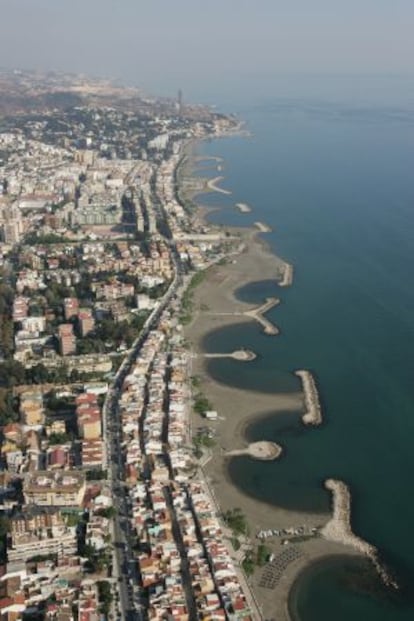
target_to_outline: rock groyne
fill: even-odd
[[[280,300],[276,298],[270,297],[271,298],[266,298],[265,302],[259,307],[252,309],[248,311],[244,311],[243,315],[253,318],[260,323],[263,327],[265,334],[270,335],[278,335],[279,331],[278,327],[273,324],[270,320],[265,317],[265,313],[266,313],[271,309],[279,304]]]
[[[235,449],[227,452],[226,456],[248,455],[253,458],[264,461],[268,461],[277,459],[281,455],[282,451],[281,446],[276,443],[268,441],[258,441],[248,445],[245,449]]]
[[[332,517],[320,531],[322,536],[329,540],[347,545],[352,547],[362,554],[369,558],[375,567],[384,584],[398,590],[398,585],[391,575],[379,561],[377,548],[364,540],[353,533],[351,525],[351,495],[348,487],[343,481],[332,479],[327,479],[324,484],[326,489],[330,491],[332,495],[332,501],[333,513]]]
[[[282,287],[287,287],[292,285],[293,281],[293,265],[289,264],[290,263],[285,262],[284,267],[283,277],[282,278],[278,284]]]
[[[241,213],[247,213],[251,212],[251,208],[248,204],[244,203],[236,203],[236,207],[238,208]]]
[[[226,195],[230,195],[231,191],[225,189],[218,186],[218,182],[219,183],[225,178],[222,176],[218,176],[214,178],[207,181],[206,186],[209,190],[221,193]]]
[[[246,349],[241,349],[228,353],[205,353],[202,355],[206,358],[231,358],[238,361],[243,362],[247,362],[255,360],[257,356],[253,351]]]
[[[301,379],[305,403],[305,412],[302,418],[303,424],[319,426],[322,422],[322,414],[318,392],[315,381],[312,375],[312,373],[306,370],[297,370],[294,374]]]
[[[257,222],[254,222],[255,227],[262,233],[268,233],[272,231],[271,227],[268,225],[260,221],[255,221]]]

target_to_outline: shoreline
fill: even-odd
[[[237,290],[253,282],[272,280],[280,287],[291,286],[293,278],[293,266],[275,254],[260,234],[271,230],[264,223],[255,223],[253,228],[210,225],[205,219],[207,212],[197,203],[195,217],[211,228],[240,236],[239,250],[226,265],[214,265],[207,269],[203,285],[194,291],[194,314],[191,321],[184,329],[184,334],[198,355],[193,363],[193,372],[199,379],[201,388],[219,414],[220,421],[213,425],[219,441],[203,464],[203,470],[222,511],[240,507],[249,523],[262,530],[277,526],[288,530],[295,526],[304,524],[307,529],[318,529],[332,521],[329,513],[312,513],[288,509],[253,498],[235,486],[228,473],[228,458],[246,450],[247,439],[244,434],[248,426],[262,417],[287,411],[302,412],[302,422],[308,425],[319,425],[322,421],[318,392],[312,375],[306,371],[295,372],[302,383],[302,389],[292,393],[270,393],[233,387],[215,380],[208,374],[203,341],[212,331],[248,321],[257,320],[257,311],[265,307],[269,300],[255,308],[236,297]],[[256,569],[248,582],[261,607],[265,619],[277,615],[278,621],[292,621],[288,610],[289,594],[300,573],[315,562],[334,556],[365,558],[364,550],[349,546],[349,542],[339,538],[313,537],[305,541],[289,545],[290,553],[278,542],[266,542],[276,559],[276,573],[283,567],[283,580],[277,580],[272,589],[263,587],[263,576],[269,565]],[[206,422],[193,412],[192,428]],[[280,302],[275,297],[270,307]],[[280,331],[271,323],[274,329],[273,335]],[[253,536],[250,545],[256,545]],[[239,343],[237,347],[243,348],[244,343]],[[284,453],[281,445],[279,455]]]
[[[213,407],[223,419],[210,425],[217,432],[218,444],[211,452],[202,468],[223,512],[239,506],[250,524],[254,524],[257,530],[277,527],[288,528],[304,524],[308,529],[317,527],[329,520],[329,514],[307,513],[286,509],[252,498],[234,486],[227,472],[228,456],[226,451],[246,448],[247,440],[245,436],[245,428],[260,417],[290,411],[294,414],[303,411],[303,392],[299,389],[292,393],[264,393],[259,390],[245,390],[220,383],[210,377],[207,372],[208,357],[198,356],[192,361],[193,367],[192,373],[199,378],[202,391],[212,403]],[[235,295],[236,290],[253,281],[275,278],[275,258],[263,244],[256,232],[248,232],[247,247],[234,263],[209,268],[202,287],[198,287],[194,293],[195,314],[191,322],[185,329],[185,336],[191,342],[193,351],[204,353],[202,341],[208,333],[218,328],[254,320],[241,312],[252,307],[248,303],[238,300]],[[283,580],[272,590],[260,588],[262,568],[258,568],[252,578],[247,581],[264,610],[264,618],[271,618],[277,609],[280,620],[289,621],[289,616],[279,616],[285,608],[290,588],[301,570],[317,558],[322,558],[330,554],[355,554],[355,550],[350,550],[344,545],[317,538],[299,544],[301,554],[286,569]],[[267,541],[266,545],[278,559],[283,550],[280,541]],[[193,413],[192,428],[204,425],[206,420]],[[215,315],[210,311],[217,309],[230,311],[237,310],[239,314]],[[257,545],[257,540],[252,538],[253,545]],[[202,310],[208,304],[209,311]]]

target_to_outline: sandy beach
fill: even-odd
[[[217,500],[223,511],[237,507],[241,508],[251,528],[253,545],[257,545],[256,532],[261,529],[288,528],[302,525],[309,529],[322,526],[329,520],[330,515],[312,514],[292,511],[264,503],[245,495],[232,484],[227,475],[228,451],[246,448],[245,428],[250,422],[270,412],[304,410],[304,398],[298,378],[298,393],[281,394],[263,393],[221,385],[206,374],[206,360],[202,355],[202,339],[211,331],[224,326],[247,321],[256,321],[251,305],[237,299],[234,294],[237,289],[250,282],[274,279],[276,283],[283,278],[285,263],[269,251],[257,232],[252,229],[232,229],[232,233],[240,235],[239,253],[225,265],[215,265],[208,270],[202,285],[194,291],[194,313],[191,323],[185,328],[185,333],[194,353],[192,373],[200,378],[201,388],[219,414],[219,421],[209,423],[216,431],[218,440],[210,455],[203,460],[203,470]],[[279,621],[289,619],[287,604],[289,591],[297,576],[309,563],[333,554],[357,554],[354,550],[339,543],[316,537],[292,544],[282,545],[281,539],[272,537],[266,540],[266,546],[275,556],[275,575],[283,568],[281,575],[276,581],[266,582],[266,576],[273,570],[269,565],[257,568],[249,580],[263,613],[263,618],[271,618],[276,615]],[[193,429],[206,424],[206,420],[193,413]],[[235,559],[240,560],[240,553],[235,553]],[[238,364],[250,364],[241,360]],[[259,330],[264,328],[258,323]]]
[[[345,544],[345,538],[325,537],[321,534],[325,525],[331,523],[332,513],[314,514],[290,510],[260,501],[247,495],[234,486],[228,475],[229,452],[245,452],[248,446],[245,430],[252,422],[270,414],[289,411],[302,413],[302,419],[309,410],[309,396],[303,392],[303,383],[298,376],[297,393],[264,393],[226,386],[214,380],[207,374],[207,361],[202,346],[205,336],[216,329],[240,323],[253,322],[270,338],[278,339],[277,312],[275,323],[267,318],[267,311],[279,303],[278,298],[269,298],[254,306],[236,298],[235,291],[252,282],[272,280],[282,288],[292,285],[294,267],[271,251],[262,235],[270,230],[265,223],[254,223],[253,227],[218,227],[208,224],[204,218],[217,207],[202,207],[199,201],[203,192],[187,184],[186,198],[193,202],[197,195],[194,219],[205,223],[211,229],[224,230],[235,242],[235,253],[223,264],[216,264],[208,269],[202,284],[194,290],[192,320],[185,328],[185,335],[193,354],[191,374],[199,378],[200,389],[218,413],[218,420],[210,423],[196,413],[192,414],[192,429],[209,424],[216,434],[217,443],[201,461],[201,468],[212,495],[223,512],[238,506],[246,517],[251,533],[240,550],[233,552],[235,562],[240,563],[249,548],[255,551],[260,541],[256,536],[260,530],[303,528],[308,533],[317,528],[317,534],[284,544],[286,537],[271,536],[264,541],[273,559],[264,566],[256,568],[248,583],[255,598],[263,620],[276,618],[280,621],[291,621],[288,604],[290,592],[299,575],[313,563],[339,555],[366,556],[361,548]],[[183,180],[191,178],[197,158],[194,144],[185,149],[187,157],[183,170]],[[320,409],[314,421],[320,423]],[[344,523],[350,519],[350,507]],[[263,437],[258,440],[265,442],[270,439]],[[250,364],[243,359],[238,364]],[[279,452],[283,457],[283,442]],[[243,348],[245,344],[241,342],[238,347]]]

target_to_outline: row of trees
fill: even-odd
[[[36,232],[32,232],[27,234],[25,238],[24,243],[31,246],[39,244],[45,245],[54,244],[66,244],[71,242],[65,237],[54,233],[44,234],[37,234]]]
[[[246,517],[240,508],[232,508],[223,513],[223,518],[227,526],[232,530],[233,536],[233,545],[235,549],[239,549],[240,545],[239,537],[243,537],[248,536],[250,531]],[[242,563],[245,573],[249,576],[253,573],[256,566],[261,567],[265,565],[269,557],[270,551],[265,544],[261,543],[255,549],[249,550]]]
[[[81,372],[76,369],[69,370],[67,365],[63,364],[51,369],[49,369],[40,363],[29,368],[25,368],[21,363],[12,359],[0,363],[0,401],[1,399],[1,389],[7,390],[22,384],[38,384],[53,383],[58,384],[68,382],[85,381],[92,378],[94,374],[85,373]]]
[[[265,565],[269,557],[270,552],[268,548],[262,543],[260,543],[256,550],[250,550],[243,559],[242,564],[243,569],[247,576],[249,576],[253,574],[256,566],[261,567]]]
[[[15,420],[17,416],[11,388],[12,385],[9,378],[9,368],[14,366],[12,356],[14,345],[14,328],[12,318],[12,311],[14,295],[14,290],[6,281],[7,275],[3,269],[0,273],[0,361],[0,395],[0,426]]]
[[[11,355],[13,348],[13,337],[14,335],[12,317],[12,309],[14,294],[12,287],[4,282],[0,282],[0,353],[6,358]]]
[[[77,354],[103,353],[110,349],[112,350],[117,348],[122,344],[126,344],[127,348],[131,346],[144,324],[147,317],[147,313],[134,314],[131,320],[124,320],[118,323],[111,319],[105,319],[99,322],[94,329],[93,333],[77,341]]]

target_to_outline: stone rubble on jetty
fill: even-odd
[[[236,207],[238,208],[241,213],[247,213],[251,212],[252,209],[251,208],[248,204],[244,203],[236,203]]]
[[[265,334],[270,335],[278,335],[279,331],[278,327],[265,317],[265,314],[280,303],[279,299],[271,297],[272,298],[266,298],[264,303],[258,307],[253,308],[249,310],[243,311],[215,312],[207,312],[207,314],[218,316],[243,316],[251,318],[255,320],[262,325]],[[233,354],[225,354],[226,357],[230,356],[233,357]],[[246,359],[246,355],[243,353],[243,359]],[[237,356],[240,356],[239,352],[237,352]],[[252,359],[249,353],[249,359]]]
[[[241,349],[228,353],[206,353],[202,354],[204,358],[231,358],[238,361],[243,362],[249,362],[255,360],[257,356],[253,351],[245,349]]]
[[[237,449],[229,451],[225,455],[230,456],[248,455],[255,459],[266,461],[275,460],[281,455],[282,451],[282,447],[274,442],[266,441],[258,441],[248,445],[245,449]]]
[[[255,227],[262,233],[268,233],[272,231],[271,227],[263,222],[257,221],[258,222],[254,222]]]
[[[318,392],[315,381],[311,373],[306,370],[298,370],[294,372],[301,380],[304,394],[305,406],[306,410],[302,418],[303,423],[309,425],[319,425],[323,422],[321,409]]]
[[[218,176],[214,178],[207,181],[206,186],[209,190],[221,193],[226,195],[230,195],[231,191],[224,189],[217,185],[217,184],[221,182],[224,178],[223,176]]]
[[[352,547],[370,559],[374,565],[384,584],[393,588],[398,589],[398,585],[380,562],[378,558],[378,549],[353,533],[351,526],[351,495],[348,487],[343,481],[332,479],[327,479],[324,484],[326,489],[332,493],[332,499],[333,513],[332,517],[320,531],[322,536],[331,541],[337,542]]]
[[[290,263],[285,262],[283,276],[280,282],[278,283],[280,287],[287,287],[292,285],[293,281],[293,265],[289,264]]]
[[[265,302],[259,307],[243,312],[244,315],[253,318],[257,321],[262,325],[264,329],[264,333],[268,335],[278,335],[279,331],[278,327],[274,325],[271,321],[264,316],[267,312],[280,303],[279,299],[271,297],[265,299]]]

